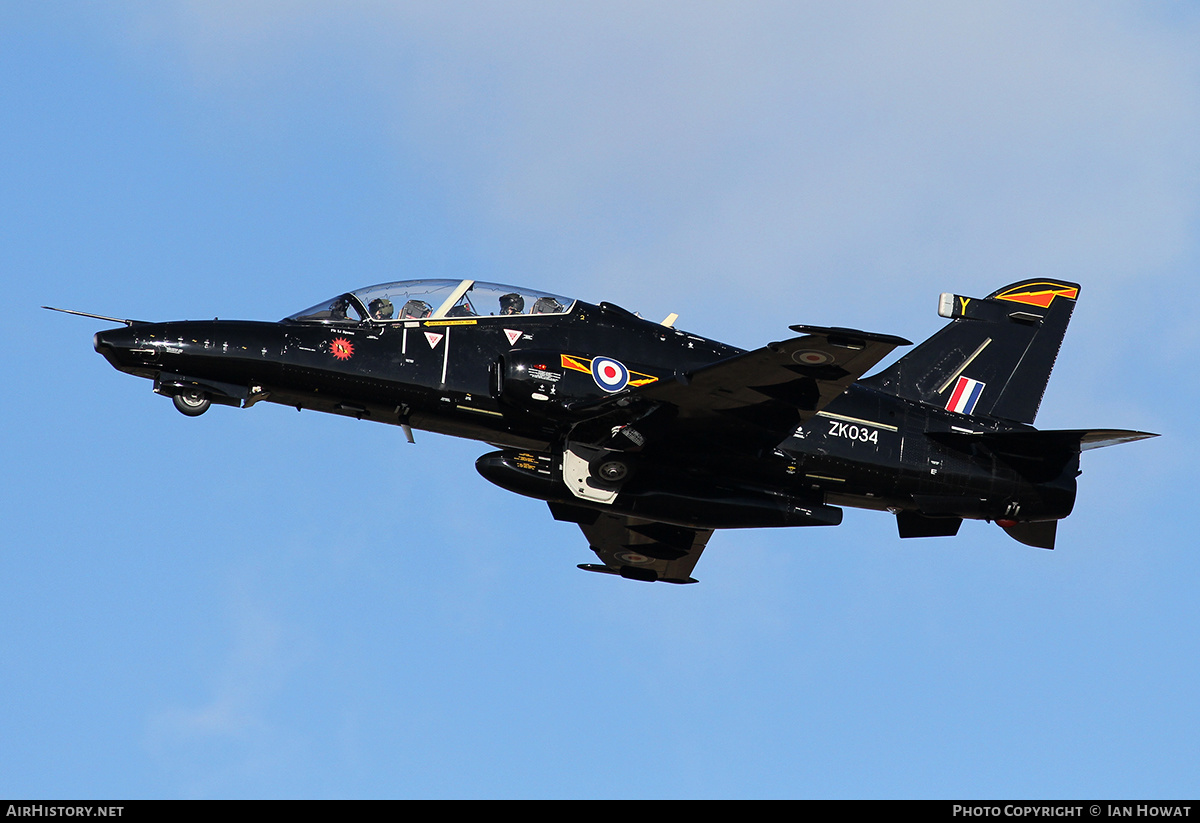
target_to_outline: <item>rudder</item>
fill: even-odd
[[[1014,422],[1033,424],[1080,290],[1079,284],[1032,278],[1006,286],[980,300],[947,293],[940,296],[939,313],[952,321],[887,369],[861,382],[896,395],[970,415],[989,415]]]

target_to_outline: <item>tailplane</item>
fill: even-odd
[[[981,299],[946,293],[940,296],[939,314],[953,321],[884,371],[862,381],[866,385],[903,397],[970,415],[987,415],[1029,425],[1034,421],[1081,287],[1075,283],[1034,279],[1011,284]]]

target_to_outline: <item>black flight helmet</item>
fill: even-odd
[[[503,295],[499,298],[500,308],[500,315],[514,315],[523,313],[524,309],[524,297],[517,293],[509,293]]]

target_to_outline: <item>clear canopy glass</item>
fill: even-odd
[[[285,318],[292,321],[330,323],[391,322],[411,320],[569,313],[574,303],[573,299],[531,289],[469,280],[415,280],[376,285],[355,290],[318,304]]]

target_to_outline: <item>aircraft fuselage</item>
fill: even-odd
[[[738,348],[643,320],[615,307],[576,303],[569,314],[328,323],[221,321],[139,323],[95,335],[95,347],[116,369],[154,380],[156,391],[170,395],[200,393],[217,403],[246,406],[263,401],[474,439],[503,449],[479,460],[480,473],[506,488],[559,505],[569,516],[572,508],[610,510],[694,528],[801,525],[840,522],[839,506],[902,510],[917,509],[932,517],[1057,519],[1071,513],[1078,460],[1051,461],[1040,475],[1018,470],[991,451],[945,445],[930,434],[1011,429],[854,384],[781,441],[751,450],[723,448],[691,437],[686,424],[661,426],[655,442],[618,449],[631,456],[637,472],[622,484],[615,500],[602,502],[570,493],[563,476],[561,446],[584,415],[578,410],[613,393],[589,367],[593,361],[612,359],[613,379],[629,384],[679,380],[699,368],[744,352]]]

